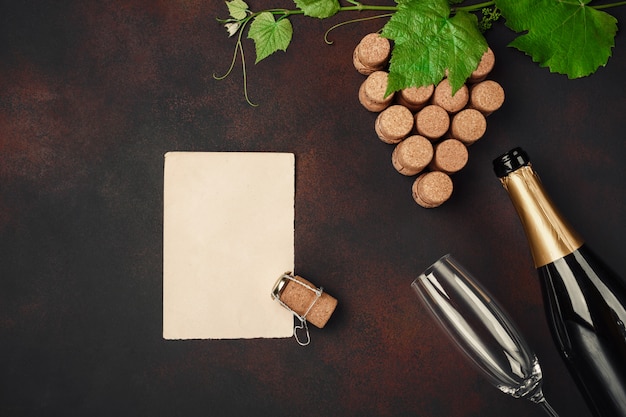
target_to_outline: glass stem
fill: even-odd
[[[538,388],[528,399],[533,402],[539,405],[545,412],[548,416],[553,417],[559,417],[558,413],[555,411],[547,401],[540,386],[536,388]]]
[[[536,403],[545,411],[548,416],[553,417],[560,417],[557,413],[546,400],[544,397],[543,399]]]

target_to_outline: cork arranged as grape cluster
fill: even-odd
[[[387,95],[388,69],[391,48],[390,41],[376,33],[370,33],[365,36],[355,48],[353,55],[354,68],[366,77],[358,91],[359,102],[369,111],[378,113],[374,126],[374,131],[380,140],[395,147],[392,154],[392,166],[402,175],[416,177],[412,187],[412,194],[416,203],[425,208],[436,208],[451,198],[454,187],[452,177],[466,166],[469,156],[468,148],[486,135],[487,117],[503,105],[505,97],[504,90],[500,84],[487,78],[495,63],[495,56],[490,48],[486,51],[477,67],[465,84],[453,94],[449,81],[445,78],[436,85],[412,87]]]

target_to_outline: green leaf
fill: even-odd
[[[506,19],[506,26],[517,32],[526,32],[512,41],[510,45],[525,53],[541,66],[550,68],[552,72],[565,74],[570,78],[578,78],[587,76],[606,64],[611,55],[617,28],[617,20],[611,15],[587,6],[590,0],[497,0],[496,4]]]
[[[256,53],[256,63],[267,57],[273,53],[279,50],[285,51],[290,43],[292,38],[293,30],[291,23],[288,19],[283,18],[276,21],[272,13],[268,12],[261,12],[252,22],[248,34],[248,38],[254,40]]]
[[[225,1],[227,6],[231,17],[237,20],[241,20],[245,18],[247,14],[249,7],[243,0],[234,0],[230,1]]]
[[[306,16],[317,18],[321,19],[330,17],[336,14],[340,10],[340,5],[338,0],[294,0],[295,4],[303,11]]]
[[[451,17],[448,0],[401,0],[398,4],[398,9],[383,28],[382,35],[395,41],[390,62],[389,73],[388,93],[413,86],[421,86],[439,83],[447,75],[454,91],[458,91],[476,68],[488,46],[486,40],[479,30],[477,16],[460,10]]]

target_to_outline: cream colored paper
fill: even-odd
[[[293,330],[293,315],[270,297],[274,283],[283,272],[293,270],[294,258],[294,191],[295,163],[293,154],[280,153],[198,152],[170,152],[165,155],[164,172],[164,260],[163,293],[163,338],[168,339],[218,339],[291,337]]]

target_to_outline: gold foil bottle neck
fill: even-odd
[[[500,179],[502,184],[507,191],[517,211],[528,240],[536,268],[546,265],[571,253],[581,247],[584,242],[582,238],[567,222],[559,212],[546,193],[537,175],[530,165],[521,167]]]

